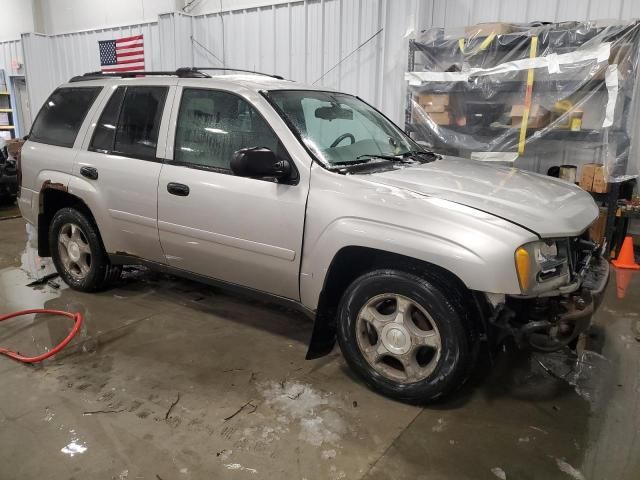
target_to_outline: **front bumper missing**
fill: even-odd
[[[540,351],[551,352],[572,344],[580,334],[589,328],[592,316],[601,303],[610,275],[610,265],[602,256],[592,256],[576,280],[569,287],[556,291],[554,295],[546,295],[538,297],[510,297],[495,313],[490,323],[501,331],[501,336],[513,336],[520,347],[530,347]]]

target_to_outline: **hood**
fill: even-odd
[[[597,218],[599,210],[590,194],[579,187],[565,181],[513,168],[495,166],[475,161],[452,157],[446,157],[429,163],[367,175],[372,181],[390,186],[402,188],[421,194],[439,198],[478,209],[510,221],[536,233],[543,238],[574,236],[580,234]]]

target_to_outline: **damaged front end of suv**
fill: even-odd
[[[512,337],[518,346],[545,352],[553,352],[569,346],[574,348],[580,334],[589,328],[592,315],[599,305],[609,278],[609,264],[601,255],[602,247],[591,241],[586,233],[577,237],[552,239],[533,242],[518,248],[515,253],[515,262],[522,295],[487,295],[490,305],[488,323],[495,332],[493,336],[497,345],[507,337]]]

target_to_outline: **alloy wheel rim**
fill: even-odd
[[[423,380],[433,373],[441,357],[441,337],[437,326],[427,311],[416,302],[402,295],[391,293],[385,293],[371,298],[359,311],[356,322],[356,336],[359,349],[367,363],[379,373],[396,382],[406,384],[413,383]]]
[[[88,242],[87,237],[82,228],[72,223],[68,223],[63,225],[58,234],[58,247],[61,261],[65,271],[75,279],[80,280],[84,279],[89,273],[91,267],[92,257],[90,246]]]

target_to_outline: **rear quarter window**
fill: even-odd
[[[38,114],[32,128],[29,139],[35,142],[65,147],[72,147],[82,124],[89,110],[103,87],[66,87],[55,90],[47,100]]]

